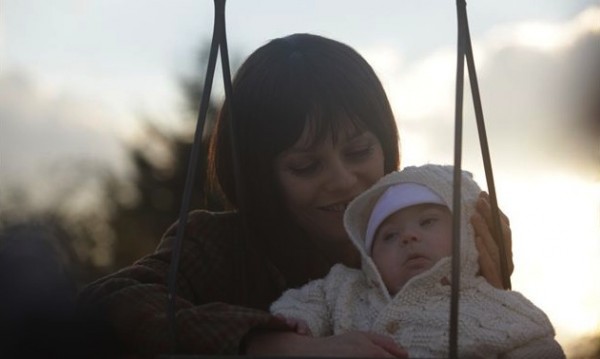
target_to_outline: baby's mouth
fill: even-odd
[[[411,262],[412,261],[427,260],[428,258],[420,254],[416,253],[410,255],[406,258],[405,263]]]

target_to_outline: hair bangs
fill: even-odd
[[[301,54],[295,53],[289,57],[293,64],[290,69],[288,86],[280,94],[280,100],[275,103],[281,108],[279,123],[275,132],[279,134],[276,147],[278,152],[290,147],[294,144],[305,134],[308,143],[299,144],[303,147],[310,147],[329,139],[336,142],[340,134],[352,134],[370,129],[367,122],[368,114],[375,112],[366,102],[364,96],[349,89],[354,85],[344,84],[338,85],[338,74],[332,73],[330,66],[324,67]]]

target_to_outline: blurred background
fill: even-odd
[[[0,259],[23,233],[44,233],[45,252],[53,254],[74,291],[93,279],[127,265],[153,250],[165,230],[177,218],[201,93],[213,23],[213,2],[208,0],[25,0],[3,0],[0,4]],[[480,0],[467,3],[467,8],[499,204],[511,221],[515,270],[512,276],[513,289],[523,293],[546,312],[570,358],[600,355],[600,1],[578,0]],[[303,31],[323,35],[350,44],[371,63],[385,86],[401,131],[402,166],[431,162],[452,164],[456,49],[456,13],[454,1],[255,0],[227,2],[227,26],[230,58],[234,70],[252,51],[272,38]],[[485,181],[469,87],[465,87],[464,165],[485,188]],[[201,178],[197,180],[192,207],[221,208],[217,199],[205,194]],[[223,97],[222,79],[216,75],[206,132]],[[11,282],[28,276],[35,263],[1,277]],[[197,164],[202,173],[204,160]]]

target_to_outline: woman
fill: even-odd
[[[196,211],[189,215],[178,274],[177,321],[178,350],[183,353],[281,355],[404,356],[402,349],[389,338],[379,334],[355,332],[324,338],[300,336],[286,329],[284,323],[268,314],[268,307],[285,289],[302,285],[312,278],[323,277],[335,262],[358,267],[360,258],[344,231],[342,220],[346,205],[385,174],[400,167],[397,128],[387,97],[374,71],[360,55],[344,44],[314,35],[296,34],[271,41],[251,54],[239,70],[233,83],[233,121],[240,166],[238,189],[231,148],[230,127],[232,118],[226,104],[220,114],[216,130],[212,137],[209,157],[211,177],[236,211],[220,213]],[[109,321],[129,350],[149,355],[169,352],[171,348],[165,311],[167,295],[165,286],[176,225],[165,234],[155,253],[116,273],[90,284],[80,296],[81,305],[101,313]],[[498,285],[497,250],[484,219],[490,216],[486,197],[480,198],[480,213],[472,219],[480,238],[482,274],[493,284]],[[510,245],[510,232],[505,218],[506,241]]]

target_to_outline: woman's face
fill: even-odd
[[[349,240],[343,225],[343,213],[350,201],[368,188],[384,175],[384,155],[380,142],[373,133],[361,131],[347,131],[336,136],[335,141],[329,135],[321,142],[315,143],[306,129],[299,140],[290,148],[280,154],[275,160],[275,172],[281,186],[285,203],[293,219],[312,237],[318,240],[336,241]]]

